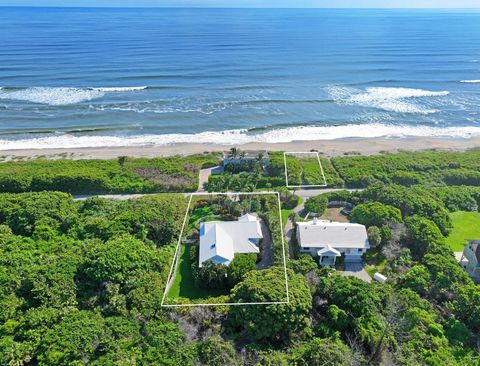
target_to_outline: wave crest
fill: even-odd
[[[448,95],[449,91],[432,91],[420,89],[393,87],[369,87],[364,90],[355,89],[348,87],[332,86],[327,88],[329,95],[334,99],[336,103],[358,105],[385,110],[390,112],[420,114],[429,114],[436,113],[438,110],[429,108],[423,105],[418,101],[411,101],[416,98],[439,97]]]
[[[144,86],[139,87],[114,87],[92,88],[53,87],[33,87],[21,89],[17,88],[0,88],[0,100],[12,100],[51,105],[51,106],[70,105],[75,104],[103,97],[105,93],[116,92],[127,92],[138,91],[148,89]]]
[[[85,135],[81,136],[68,134],[25,139],[11,140],[6,139],[0,140],[0,150],[32,149],[69,148],[141,146],[163,146],[172,144],[191,143],[226,145],[240,145],[254,142],[263,143],[285,143],[297,141],[331,140],[345,138],[379,138],[426,137],[459,138],[469,138],[480,135],[480,127],[445,127],[415,126],[373,123],[371,124],[352,124],[340,126],[301,126],[270,130],[266,130],[260,133],[253,133],[245,129],[218,131],[208,131],[195,134],[174,134],[123,136],[99,136]]]

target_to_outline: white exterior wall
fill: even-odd
[[[476,256],[474,252],[470,247],[470,245],[466,245],[464,251],[464,256],[468,259],[468,263],[466,267],[465,268],[466,272],[473,278],[477,278],[480,279],[480,269],[478,268],[478,264]]]

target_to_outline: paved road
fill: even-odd
[[[76,200],[83,200],[87,199],[91,197],[99,197],[111,199],[126,200],[128,199],[151,195],[166,194],[172,194],[169,192],[161,192],[157,193],[133,194],[103,194],[81,195],[75,195],[72,197]],[[302,190],[296,190],[295,194],[299,196],[304,200],[310,197],[324,193],[334,192],[335,191],[346,190],[351,192],[364,190],[362,189],[351,189],[334,188],[330,189],[324,189]],[[187,196],[192,193],[184,192],[180,194]]]
[[[326,188],[324,189],[309,189],[291,190],[293,194],[293,192],[304,200],[310,197],[318,195],[325,193],[328,193],[337,191],[346,190],[352,192],[361,191],[365,189],[356,189],[336,188]]]

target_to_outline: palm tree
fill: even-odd
[[[229,153],[229,157],[234,158],[236,158],[238,155],[238,149],[236,147],[232,147],[231,149],[230,147]]]

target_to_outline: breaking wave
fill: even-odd
[[[295,141],[331,140],[345,138],[374,138],[378,137],[389,138],[416,137],[461,138],[469,138],[480,135],[480,127],[444,127],[414,126],[374,123],[370,124],[353,124],[338,126],[300,126],[269,130],[264,130],[259,133],[244,129],[219,131],[209,131],[193,134],[174,134],[123,136],[82,136],[67,134],[60,134],[52,136],[44,136],[33,138],[12,140],[0,139],[0,150],[29,149],[69,148],[104,147],[143,146],[160,146],[185,143],[193,143],[227,145],[240,145],[253,142],[262,143],[285,143]]]
[[[462,80],[459,82],[464,83],[480,83],[480,80]]]
[[[345,104],[358,105],[385,110],[391,112],[402,113],[421,114],[425,115],[438,112],[435,110],[421,103],[423,98],[434,97],[440,97],[448,95],[449,91],[432,91],[420,89],[392,87],[369,87],[363,90],[349,87],[335,86],[326,87],[327,92],[336,103]]]
[[[103,97],[107,93],[129,92],[145,90],[147,86],[143,86],[139,87],[114,87],[92,88],[53,87],[41,87],[19,88],[0,88],[0,100],[12,100],[51,105],[51,106],[70,105],[75,104]]]

